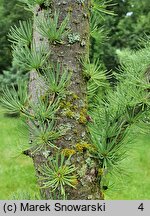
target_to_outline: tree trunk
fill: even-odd
[[[86,83],[82,73],[82,67],[80,59],[83,58],[87,58],[89,54],[89,32],[90,0],[79,1],[71,0],[66,1],[62,0],[55,0],[47,7],[37,7],[35,11],[35,17],[42,16],[48,9],[53,15],[55,11],[59,11],[59,21],[60,25],[69,12],[69,27],[70,29],[69,36],[64,39],[62,43],[56,43],[48,44],[51,52],[49,64],[53,63],[55,65],[60,62],[61,67],[65,67],[72,74],[70,84],[67,88],[67,92],[63,99],[60,102],[59,110],[57,112],[56,127],[61,130],[62,125],[68,127],[67,133],[53,142],[60,150],[61,152],[70,151],[71,153],[72,149],[74,153],[71,157],[71,163],[77,168],[76,170],[77,180],[76,189],[69,186],[65,187],[67,199],[104,199],[100,190],[98,171],[98,163],[90,154],[92,146],[89,142],[88,133],[86,128],[87,124],[87,111],[88,107],[86,93]],[[35,70],[30,73],[30,80],[29,89],[31,96],[31,100],[37,103],[37,97],[40,97],[43,93],[42,87],[39,87],[37,80],[39,76]],[[38,178],[41,176],[40,169],[46,162],[49,158],[44,156],[43,150],[39,150],[29,155],[32,157]],[[49,187],[45,189],[41,189],[42,198],[50,199],[52,193]],[[41,41],[41,37],[34,26],[34,37],[37,47],[40,46]],[[54,191],[55,195],[55,199],[60,199],[59,194],[60,187]],[[58,149],[52,149],[47,145],[45,150],[49,150],[55,155]]]

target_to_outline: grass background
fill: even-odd
[[[123,167],[125,171],[121,177],[121,175],[117,175],[117,177],[112,177],[112,182],[114,183],[110,189],[105,194],[105,198],[109,200],[150,200],[150,135],[146,135],[140,136],[137,135],[137,137],[134,143],[132,148],[129,152],[129,154],[127,158],[122,162]]]
[[[32,161],[31,159],[21,154],[21,151],[28,142],[27,137],[22,135],[20,132],[24,130],[23,126],[21,122],[18,118],[14,118],[6,117],[0,111],[0,200],[8,199],[12,199],[12,195],[19,193],[30,193],[31,197],[38,193],[38,189],[36,185],[36,179]],[[115,177],[111,177],[111,181],[113,184],[105,193],[105,199],[112,200],[137,200],[150,199],[150,135],[138,137],[138,134],[132,149],[129,152],[129,156],[123,162],[124,168],[125,170],[124,175]]]
[[[32,194],[36,193],[39,190],[36,186],[36,179],[32,161],[30,158],[21,154],[21,151],[27,143],[27,137],[21,133],[20,133],[23,128],[23,126],[20,120],[21,119],[16,118],[4,117],[4,116],[1,111],[0,114],[0,200],[7,199],[11,199],[12,196],[17,193],[24,193],[28,192]]]

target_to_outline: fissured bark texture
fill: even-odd
[[[56,146],[63,150],[66,149],[73,149],[76,153],[71,158],[71,163],[75,165],[77,169],[77,182],[76,189],[66,186],[66,191],[67,199],[103,199],[102,195],[100,191],[100,187],[98,179],[98,163],[91,157],[88,148],[82,148],[82,144],[89,144],[88,134],[86,129],[87,121],[87,111],[88,107],[86,95],[86,83],[84,78],[82,69],[81,58],[87,58],[89,54],[89,39],[90,31],[89,27],[90,9],[90,0],[79,1],[79,0],[56,0],[51,2],[50,8],[36,7],[35,16],[40,16],[48,10],[50,10],[52,14],[57,10],[59,13],[59,22],[60,24],[69,13],[69,21],[68,25],[70,30],[69,35],[64,38],[62,43],[58,43],[48,44],[51,52],[50,59],[50,63],[56,64],[59,63],[72,74],[70,84],[68,87],[66,96],[61,100],[60,108],[57,113],[57,121],[56,119],[57,128],[61,128],[62,126],[67,125],[68,129],[65,135],[54,141]],[[37,76],[36,72],[31,72],[29,89],[30,91],[32,100],[37,102],[36,98],[43,92],[38,90],[39,86],[37,86]],[[36,171],[37,171],[37,176],[41,175],[38,171],[39,167],[48,160],[44,156],[42,150],[30,155],[33,159]],[[34,27],[34,36],[37,46],[40,46],[41,41],[39,33],[36,32],[36,27]],[[42,189],[41,192],[44,198],[50,199],[50,188],[46,189]],[[56,194],[60,194],[56,189],[54,197],[60,199]],[[35,92],[41,92],[38,94]]]

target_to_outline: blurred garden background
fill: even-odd
[[[110,13],[104,13],[99,17],[98,24],[100,30],[91,38],[90,57],[92,59],[98,58],[100,61],[104,69],[109,73],[117,72],[120,65],[118,53],[125,49],[135,50],[139,50],[143,48],[143,39],[149,40],[150,34],[150,9],[149,0],[113,0],[107,8]],[[16,116],[7,115],[1,106],[0,109],[0,200],[7,199],[19,198],[19,194],[24,193],[24,194],[31,193],[31,199],[34,199],[39,192],[36,183],[36,178],[32,162],[30,158],[23,155],[22,152],[28,143],[28,135],[21,120]],[[116,177],[114,176],[110,176],[110,187],[105,192],[105,199],[113,200],[128,199],[150,199],[150,134],[137,135],[130,148],[127,157],[123,160],[122,164],[124,172]],[[17,78],[27,79],[26,70],[18,68],[12,60],[11,45],[8,36],[9,30],[12,25],[18,25],[19,20],[26,20],[31,17],[30,12],[24,10],[24,6],[16,0],[0,0],[0,84],[0,94],[5,85],[10,86],[17,83]],[[115,82],[112,77],[111,83]],[[110,14],[113,10],[114,15]]]

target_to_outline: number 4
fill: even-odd
[[[141,203],[138,208],[139,210],[143,211],[144,209],[143,203]]]

